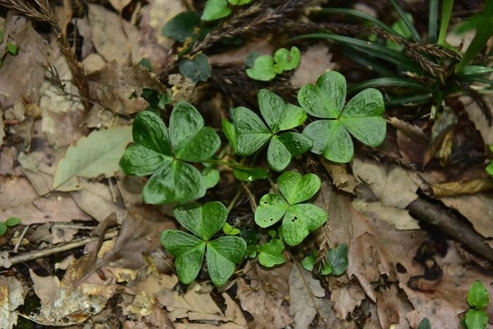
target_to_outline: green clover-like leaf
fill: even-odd
[[[272,239],[267,243],[263,244],[260,248],[258,256],[259,263],[264,266],[271,267],[282,264],[286,261],[283,254],[284,248],[285,250],[284,244],[281,239]]]
[[[260,202],[255,212],[255,220],[256,224],[263,228],[265,228],[273,225],[281,219],[284,215],[289,207],[289,205],[281,195],[277,194],[265,194],[260,200]]]
[[[339,117],[345,104],[346,92],[346,81],[343,75],[335,71],[331,71],[323,74],[317,79],[316,85],[309,84],[301,88],[298,93],[298,101],[305,111],[312,116],[320,118],[335,119]]]
[[[279,189],[289,204],[293,205],[302,202],[306,201],[313,197],[317,193],[321,186],[321,181],[319,177],[315,174],[309,173],[303,176],[299,173],[295,172],[284,172],[278,179]]]
[[[169,156],[157,152],[138,144],[133,144],[126,149],[121,159],[119,164],[123,172],[128,175],[141,176],[145,176],[150,175],[157,171],[162,165],[170,165],[172,160]]]
[[[229,8],[228,3],[226,0],[207,0],[205,4],[204,10],[201,19],[207,21],[211,21],[226,17],[231,13],[231,9]]]
[[[468,304],[472,307],[473,307],[477,309],[482,309],[486,308],[489,302],[489,295],[488,291],[484,285],[479,281],[475,281],[471,286],[468,293],[467,298]]]
[[[272,56],[266,55],[261,55],[256,58],[252,67],[247,69],[246,72],[249,77],[256,80],[263,81],[269,81],[276,77],[276,73],[274,70],[274,60]]]
[[[277,50],[274,55],[274,60],[276,64],[274,65],[274,69],[278,74],[287,71],[295,69],[299,65],[301,58],[301,52],[297,47],[293,46],[290,50],[283,48]]]
[[[210,77],[211,73],[211,67],[207,56],[201,53],[197,55],[192,59],[183,59],[179,62],[179,66],[178,68],[180,73],[186,77],[190,79],[195,83],[201,81],[205,82]]]
[[[187,163],[169,158],[166,158],[162,165],[151,177],[146,184],[142,193],[144,202],[150,204],[160,204],[178,202],[182,203],[202,197],[205,193],[205,186],[202,174],[193,166]]]
[[[207,245],[207,251],[206,255],[207,261],[207,269],[210,277],[215,286],[220,286],[224,285],[234,272],[237,264],[241,262],[246,252],[246,244],[244,240],[238,237],[230,236],[226,236],[210,241]]]
[[[150,150],[164,155],[171,156],[171,151],[168,136],[168,132],[166,127],[159,115],[150,111],[143,111],[138,114],[133,123],[132,130],[133,140],[135,144],[140,145]]]
[[[280,231],[280,234],[283,239],[288,245],[293,246],[300,244],[310,232],[320,227],[327,219],[327,214],[324,210],[317,206],[312,204],[303,204],[295,204],[289,208],[284,217]]]
[[[320,120],[310,123],[304,130],[302,133],[313,140],[313,147],[311,151],[316,154],[323,154],[326,159],[336,162],[343,163],[351,162],[354,152],[354,147],[353,142],[349,133],[339,120]]]
[[[471,309],[470,309],[466,312],[465,319],[465,323],[467,328],[481,329],[485,328],[488,323],[488,315],[485,310]]]
[[[279,131],[292,129],[304,123],[307,118],[305,111],[301,108],[287,102],[276,94],[266,89],[261,89],[257,95],[260,112],[267,123],[272,133],[276,133]]]
[[[164,248],[175,257],[175,265],[180,281],[185,284],[191,283],[197,276],[201,268],[205,252],[206,243],[202,240],[185,232],[177,230],[164,230],[161,235],[161,242]]]
[[[342,275],[347,269],[348,265],[348,248],[347,244],[343,243],[337,246],[337,247],[329,249],[328,256],[328,262],[332,268],[332,274],[336,276]]]
[[[174,209],[173,213],[180,224],[192,233],[206,241],[210,240],[210,238],[222,228],[226,222],[227,216],[227,208],[220,202],[214,201],[203,204],[205,205],[193,204],[189,204],[180,206]]]
[[[252,154],[262,147],[269,139],[272,135],[266,125],[262,121],[259,116],[252,111],[244,107],[237,107],[233,113],[234,124],[237,136],[237,154],[246,156]]]
[[[164,36],[169,37],[180,42],[185,42],[186,39],[194,34],[195,29],[200,23],[200,19],[195,12],[191,11],[186,11],[178,14],[169,20],[163,27],[161,31]]]
[[[382,116],[384,113],[384,104],[382,95],[378,90],[371,88],[362,91],[355,96],[349,101],[341,115],[340,120],[346,129],[356,138],[363,143],[369,146],[375,147],[381,144],[385,138],[386,132],[386,122]]]

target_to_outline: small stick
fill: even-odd
[[[49,256],[58,253],[74,249],[85,245],[91,242],[96,241],[100,238],[98,237],[88,237],[90,238],[79,239],[63,245],[57,246],[52,247],[54,248],[40,250],[36,251],[32,251],[28,253],[12,257],[10,261],[12,265],[37,259],[38,258]],[[108,240],[118,235],[118,231],[115,230],[107,233],[104,238],[104,240]]]

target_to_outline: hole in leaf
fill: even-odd
[[[275,219],[271,218],[268,220],[272,222],[272,221]]]
[[[292,220],[293,223],[297,221],[298,219],[295,215]]]

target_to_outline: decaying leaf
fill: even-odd
[[[484,192],[489,191],[493,189],[493,181],[490,177],[485,179],[478,179],[467,181],[461,181],[440,183],[430,184],[429,186],[434,196],[440,198],[446,197],[450,197],[467,194],[475,194],[479,192]]]
[[[320,313],[320,305],[324,302],[321,298],[325,296],[325,291],[317,280],[312,277],[311,273],[303,269],[300,264],[295,264],[292,268],[289,281],[290,283],[290,314],[294,317],[296,329],[305,329],[310,325],[317,314]],[[329,302],[326,299],[325,302]]]
[[[17,323],[18,313],[16,310],[18,307],[24,303],[24,294],[22,286],[20,282],[14,277],[8,277],[0,276],[0,328],[7,329],[11,329]]]
[[[119,168],[119,161],[124,152],[127,145],[132,141],[131,128],[129,125],[124,127],[115,127],[104,130],[96,131],[92,132],[89,136],[81,138],[75,145],[69,147],[65,155],[58,163],[53,183],[53,188],[63,191],[78,189],[78,184],[69,184],[68,188],[64,187],[64,184],[79,177],[90,178],[96,178],[100,176],[108,177],[113,176]]]

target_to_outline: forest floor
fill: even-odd
[[[99,179],[86,179],[79,169],[62,187],[53,185],[57,165],[70,145],[77,145],[83,155],[90,131],[108,129],[113,135],[90,142],[105,144],[104,138],[125,140],[124,146],[131,142],[130,125],[135,115],[148,105],[142,98],[131,98],[147,87],[170,93],[173,103],[184,100],[195,105],[207,123],[220,132],[222,119],[228,117],[230,106],[256,106],[242,93],[227,95],[227,76],[219,78],[214,69],[208,83],[193,83],[174,72],[164,72],[175,54],[172,40],[162,36],[161,29],[170,18],[186,9],[180,0],[146,1],[122,0],[96,1],[86,4],[76,1],[59,1],[51,8],[63,34],[76,30],[80,36],[67,38],[74,45],[88,83],[83,91],[73,77],[74,69],[50,25],[1,8],[2,4],[30,2],[0,0],[0,53],[2,61],[0,69],[0,221],[18,217],[22,223],[8,228],[0,238],[0,328],[205,328],[237,329],[242,328],[419,328],[426,328],[424,318],[435,328],[462,328],[461,322],[469,306],[466,298],[473,282],[481,281],[491,294],[493,279],[493,194],[476,190],[476,184],[491,184],[491,177],[484,171],[488,157],[485,145],[493,145],[493,131],[473,102],[466,98],[454,99],[448,106],[461,109],[451,139],[448,161],[439,159],[437,149],[447,153],[446,141],[430,147],[431,122],[427,117],[408,122],[396,108],[386,110],[387,140],[375,151],[357,144],[354,159],[346,165],[335,164],[313,155],[295,159],[291,167],[303,172],[317,172],[322,178],[322,188],[312,201],[327,212],[330,220],[299,246],[284,250],[285,263],[271,268],[262,267],[254,258],[244,260],[225,286],[215,289],[204,269],[191,285],[180,284],[171,257],[160,244],[161,231],[177,227],[170,205],[158,206],[143,205],[141,194],[144,179],[124,175],[117,167],[119,158],[103,164]],[[315,80],[326,70],[340,70],[349,80],[362,74],[325,43],[316,40],[302,46],[301,64],[294,72],[279,78],[277,88],[285,94]],[[219,167],[222,176],[218,185],[203,200],[218,199],[227,205],[236,201],[227,221],[233,225],[253,220],[252,210],[269,187],[268,182],[238,183],[228,169]],[[315,276],[301,267],[301,258],[326,245],[333,247],[345,243],[348,247],[348,269],[340,276]],[[260,36],[238,46],[221,48],[207,55],[214,68],[244,63],[249,53],[273,54],[276,35]],[[245,82],[244,89],[255,92],[269,84]],[[3,50],[7,41],[14,43],[19,51],[14,55]],[[138,63],[144,58],[151,63],[154,75]],[[493,329],[493,306],[489,305],[486,310]],[[287,96],[294,103],[296,96]]]

